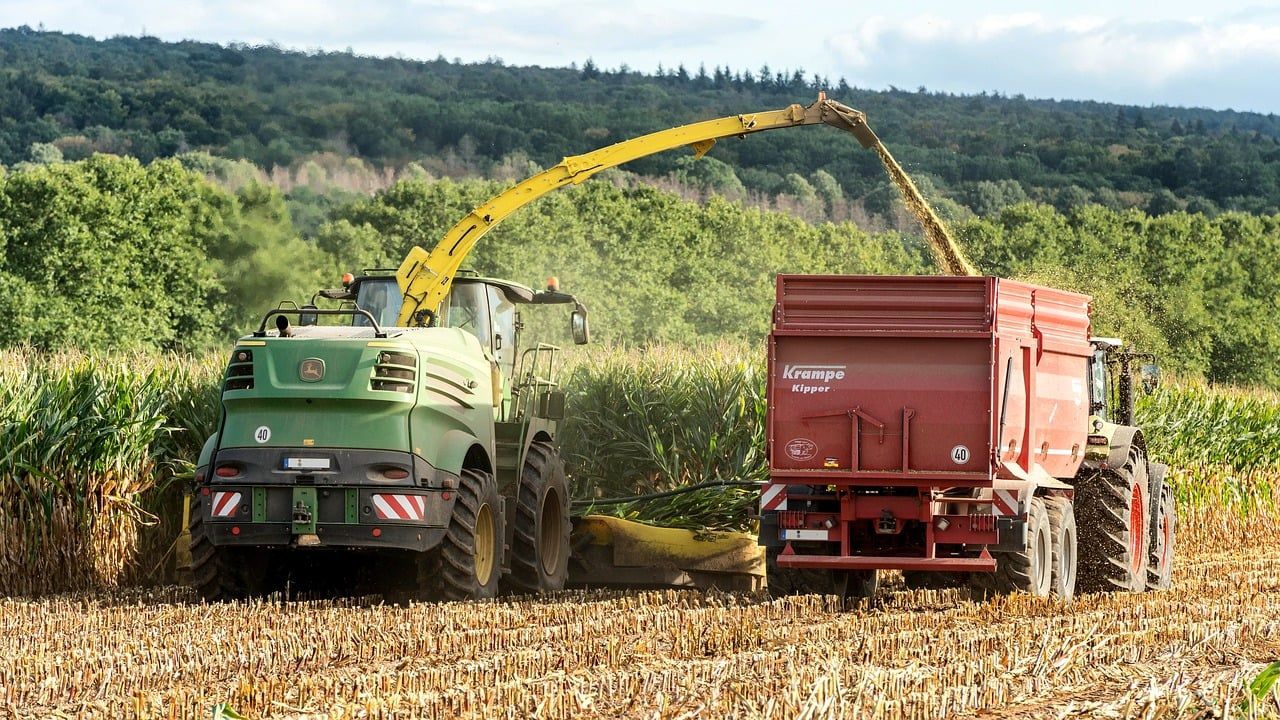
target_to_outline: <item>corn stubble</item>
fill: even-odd
[[[0,716],[62,715],[72,717],[208,717],[210,706],[224,702],[247,717],[545,717],[937,718],[991,712],[1043,717],[1197,717],[1220,712],[1276,716],[1280,704],[1248,706],[1243,687],[1268,658],[1280,656],[1280,554],[1239,551],[1243,538],[1258,548],[1280,541],[1277,518],[1227,520],[1228,533],[1203,534],[1194,516],[1186,519],[1174,590],[1160,593],[1084,595],[1069,605],[1020,595],[976,603],[954,591],[889,591],[873,603],[841,608],[835,599],[814,596],[783,599],[676,591],[644,593],[572,592],[548,599],[393,607],[367,600],[199,604],[175,589],[0,601]]]
[[[247,717],[574,717],[908,718],[961,717],[1280,717],[1280,701],[1249,702],[1243,686],[1280,653],[1280,487],[1280,400],[1266,392],[1213,390],[1176,382],[1143,400],[1138,410],[1156,456],[1168,460],[1179,503],[1178,554],[1172,591],[1081,596],[1069,605],[1017,595],[976,604],[956,591],[908,591],[893,577],[875,603],[840,608],[832,597],[768,598],[687,592],[569,593],[546,599],[395,607],[370,599],[201,605],[182,590],[129,590],[161,556],[174,529],[146,523],[169,520],[171,458],[191,457],[208,430],[221,360],[45,358],[11,354],[1,359],[4,463],[0,467],[0,594],[27,594],[62,588],[108,588],[46,598],[0,600],[0,716],[207,718],[213,705],[224,702]],[[762,373],[750,354],[724,348],[695,355],[664,351],[579,357],[571,394],[581,415],[574,448],[613,443],[600,466],[581,465],[582,473],[615,473],[609,492],[647,491],[718,478],[758,477]],[[647,512],[733,526],[749,499],[724,506],[701,498]]]

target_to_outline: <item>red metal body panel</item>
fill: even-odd
[[[870,567],[860,540],[879,516],[904,518],[923,527],[924,547],[914,548],[906,539],[880,567],[920,567],[910,554],[928,564],[940,542],[956,546],[995,542],[995,526],[935,531],[933,520],[948,512],[938,497],[948,488],[992,488],[999,478],[1028,479],[1042,470],[1058,478],[1071,478],[1082,461],[1089,411],[1085,377],[1089,346],[1089,300],[1086,296],[993,277],[780,276],[769,350],[768,430],[772,484],[835,486],[841,501],[840,554],[808,558],[790,552],[778,561],[784,565],[814,567]],[[971,558],[938,559],[936,569],[986,568],[988,561],[960,563]],[[988,501],[986,510],[976,503],[964,511],[1000,514]],[[888,541],[882,536],[873,543],[882,553]],[[903,499],[915,503],[916,512],[900,504]],[[887,523],[874,533],[887,537]],[[837,561],[854,554],[858,562]]]

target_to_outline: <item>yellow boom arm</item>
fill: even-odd
[[[717,139],[782,128],[825,123],[853,133],[864,147],[871,148],[880,143],[867,124],[865,114],[821,97],[807,108],[796,104],[784,109],[747,115],[738,115],[671,128],[621,142],[584,154],[565,158],[559,163],[496,195],[453,226],[430,252],[414,246],[395,275],[405,299],[398,322],[399,326],[423,325],[438,309],[450,290],[454,276],[481,237],[508,216],[539,197],[566,185],[579,184],[599,172],[649,155],[687,145],[700,157],[710,149]]]

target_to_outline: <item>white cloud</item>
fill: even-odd
[[[849,29],[829,36],[827,42],[842,71],[857,81],[875,86],[894,84],[910,87],[918,85],[958,91],[993,90],[1031,95],[1102,99],[1144,104],[1151,102],[1239,107],[1245,109],[1274,109],[1280,106],[1280,86],[1267,80],[1280,70],[1280,10],[1256,9],[1222,17],[1148,21],[1082,16],[1052,17],[1039,13],[1019,13],[950,19],[926,15],[904,19],[870,18]]]

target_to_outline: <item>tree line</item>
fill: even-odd
[[[96,151],[135,156],[146,162],[198,149],[264,166],[298,166],[319,153],[353,156],[382,168],[421,163],[436,175],[485,175],[515,157],[544,167],[561,157],[683,122],[810,102],[820,90],[869,114],[870,122],[912,174],[957,212],[985,216],[1022,202],[1049,204],[1063,211],[1086,203],[1156,215],[1184,211],[1212,216],[1228,210],[1270,215],[1280,210],[1280,120],[1273,115],[1188,108],[1123,106],[1098,102],[1037,100],[997,94],[955,95],[918,89],[868,90],[792,68],[660,68],[654,72],[601,68],[591,61],[569,68],[511,67],[496,59],[480,63],[360,57],[349,52],[292,52],[273,47],[161,41],[147,37],[119,37],[103,40],[24,27],[0,31],[0,163],[57,159],[80,160]],[[890,213],[893,198],[881,188],[876,158],[847,137],[813,128],[722,143],[712,152],[729,167],[703,182],[768,195],[810,193],[818,172],[831,179],[835,191],[875,216]],[[633,169],[660,178],[687,170],[679,156],[665,155],[640,160]]]
[[[206,155],[151,161],[96,154],[85,161],[18,165],[0,173],[0,309],[9,322],[3,345],[60,348],[199,350],[220,346],[255,327],[265,312],[285,299],[301,303],[351,269],[395,266],[412,245],[431,247],[452,223],[504,186],[496,181],[406,179],[370,197],[343,198],[308,210],[318,215],[312,230],[298,232],[285,196],[272,186],[250,181],[232,192],[194,167],[206,167]],[[918,237],[894,231],[868,233],[851,223],[811,222],[712,196],[702,204],[610,172],[602,178],[551,194],[498,226],[478,247],[469,265],[480,273],[538,286],[552,274],[591,308],[596,340],[637,346],[721,339],[761,342],[769,327],[776,272],[904,274],[936,272]],[[1273,314],[1280,298],[1280,215],[1147,213],[1088,204],[1064,213],[1049,205],[1026,202],[952,225],[970,257],[982,271],[1086,292],[1095,297],[1095,334],[1118,334],[1161,356],[1165,367],[1219,381],[1280,387],[1280,325]],[[547,332],[564,333],[559,316]]]

